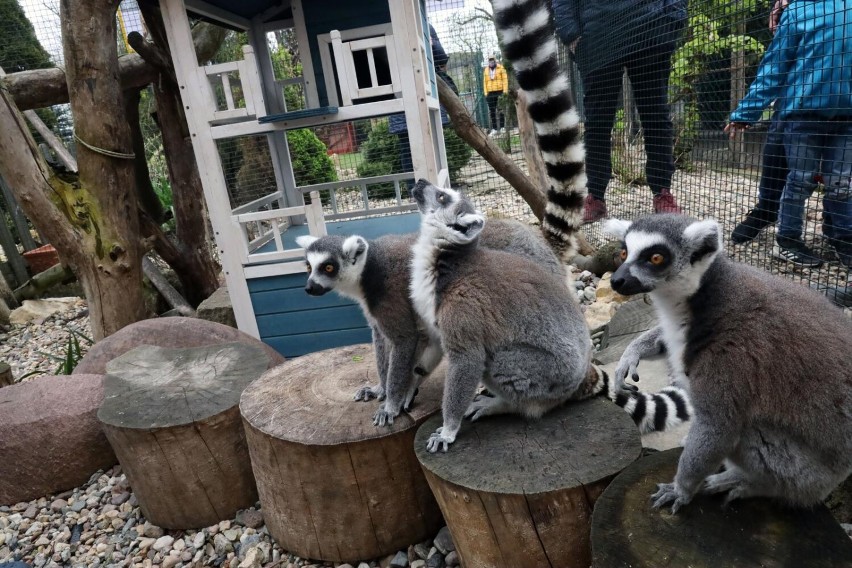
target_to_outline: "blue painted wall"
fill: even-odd
[[[305,273],[250,279],[247,283],[261,339],[286,357],[294,357],[330,348],[372,341],[371,333],[360,307],[355,303],[332,292],[319,297],[309,296],[304,290],[307,278]],[[419,212],[381,217],[328,223],[326,227],[330,234],[348,235],[357,234],[372,240],[382,235],[415,232],[419,229]],[[304,233],[305,227],[299,226],[285,232],[283,236],[286,248],[296,246],[292,241],[297,234]]]
[[[342,30],[389,23],[390,19],[389,0],[306,0],[302,2],[311,55],[320,105],[325,107],[329,104],[325,86],[325,80],[323,72],[317,35],[328,33],[334,29]]]

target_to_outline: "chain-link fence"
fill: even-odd
[[[558,19],[561,60],[567,69],[584,122],[590,193],[605,202],[607,217],[631,218],[676,204],[688,215],[717,218],[724,227],[728,251],[734,258],[825,288],[847,288],[850,270],[841,262],[850,238],[848,178],[852,154],[840,143],[848,139],[850,68],[850,9],[838,0],[793,3],[775,35],[768,25],[774,0],[685,0],[689,17],[677,31],[676,14],[664,22],[666,41],[659,40],[660,33],[649,33],[647,8],[677,9],[677,0],[624,3],[623,11],[615,0],[554,2],[570,8],[575,20]],[[233,208],[275,192],[281,185],[281,143],[288,150],[297,187],[347,181],[366,176],[389,176],[395,180],[343,189],[323,201],[329,214],[358,209],[408,201],[409,180],[395,179],[412,170],[408,134],[387,117],[277,134],[224,139],[218,144]],[[449,59],[445,70],[456,84],[461,99],[476,121],[522,169],[526,169],[512,97],[513,83],[510,63],[502,60],[488,0],[428,0],[429,18]],[[63,65],[57,0],[0,0],[0,64],[7,73]],[[516,192],[455,134],[451,123],[443,125],[453,185],[465,191],[485,213],[534,221],[530,210]],[[267,32],[277,88],[281,89],[284,111],[305,108],[298,49],[292,29]],[[153,117],[153,94],[143,93],[140,114],[152,181],[165,205],[170,205],[170,188],[159,133]],[[749,128],[731,140],[722,129],[755,80],[766,97],[766,84],[776,89],[774,109],[756,110],[757,98],[747,99]],[[72,147],[70,113],[66,104],[38,110],[40,118]],[[130,31],[145,31],[134,0],[125,0],[118,15],[120,54],[130,49],[124,39]],[[235,61],[248,40],[245,34],[230,32],[215,61]],[[811,54],[836,50],[822,59],[835,67],[806,70],[796,46]],[[785,38],[772,65],[759,68],[777,34]],[[592,244],[604,243],[599,221],[584,226]],[[809,121],[796,120],[795,101],[807,98],[814,106],[805,108]],[[507,68],[509,94],[499,80],[502,66]],[[790,202],[779,206],[785,185],[790,187]],[[601,206],[586,212],[590,219],[601,214]],[[819,11],[820,18],[808,17],[809,7]],[[800,152],[790,161],[791,142]],[[818,130],[789,132],[810,126]],[[494,55],[496,70],[487,64]]]

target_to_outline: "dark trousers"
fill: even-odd
[[[625,67],[629,77],[644,133],[645,148],[647,157],[646,178],[652,192],[656,195],[664,188],[670,188],[674,171],[673,148],[673,130],[667,98],[670,67],[671,49],[652,48],[638,52],[583,75],[585,116],[586,171],[588,179],[588,193],[603,200],[607,185],[612,175],[611,154],[611,135],[622,87],[622,78]]]
[[[503,118],[502,114],[497,113],[498,102],[501,95],[503,94],[502,91],[491,91],[486,96],[486,101],[489,111],[490,123],[492,130],[498,130],[503,127]],[[498,125],[498,120],[500,121]]]
[[[781,197],[786,181],[788,173],[788,167],[784,144],[784,128],[776,111],[771,119],[763,149],[761,176],[758,189],[758,202],[755,208],[757,213],[766,220],[776,221]]]

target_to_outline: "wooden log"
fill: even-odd
[[[98,417],[148,521],[162,527],[177,529],[201,528],[232,517],[238,510],[255,504],[257,495],[238,409],[239,393],[267,368],[269,362],[262,348],[239,343],[179,349],[167,349],[146,344],[131,350],[107,364],[107,375],[104,382],[104,402],[98,413]]]
[[[638,430],[625,412],[607,400],[596,399],[562,406],[535,422],[516,416],[495,417],[464,425],[455,443],[447,453],[429,453],[426,449],[427,438],[441,423],[440,415],[433,417],[420,428],[415,439],[415,451],[449,528],[464,568],[514,568],[519,567],[588,568],[591,558],[589,538],[592,507],[612,478],[639,456],[641,448]]]
[[[422,385],[411,412],[399,415],[390,427],[377,428],[371,421],[377,405],[352,401],[357,387],[378,383],[374,353],[371,345],[358,345],[318,352],[291,360],[268,371],[244,391],[240,405],[267,529],[282,548],[306,558],[347,563],[386,555],[433,537],[442,524],[441,515],[411,449],[417,427],[440,407],[444,371],[441,367]]]
[[[852,566],[852,542],[824,505],[806,509],[788,508],[767,499],[750,499],[734,502],[727,508],[722,507],[723,496],[698,496],[672,516],[668,510],[655,511],[651,508],[649,497],[656,489],[656,483],[669,482],[674,478],[681,449],[675,449],[646,456],[629,467],[611,483],[596,504],[592,524],[593,568],[656,568],[662,566],[689,566],[693,568],[791,567],[828,568]]]

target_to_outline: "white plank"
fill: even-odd
[[[302,65],[306,88],[306,97],[308,108],[316,108],[320,106],[319,101],[314,70],[310,48],[310,44],[302,6],[302,0],[291,0],[291,8],[294,24],[294,28],[298,45],[301,46],[299,50],[299,55]]]

